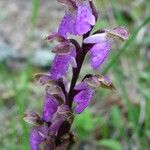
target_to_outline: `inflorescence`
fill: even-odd
[[[74,118],[74,113],[79,114],[86,108],[88,107],[94,95],[97,88],[101,87],[111,89],[115,89],[109,77],[98,74],[87,74],[78,84],[77,81],[86,55],[90,55],[90,63],[93,70],[99,69],[102,64],[107,58],[110,51],[114,39],[119,39],[123,41],[128,39],[129,33],[125,27],[117,27],[113,29],[101,29],[93,33],[92,31],[98,18],[98,13],[96,9],[92,0],[56,0],[61,4],[65,5],[66,9],[65,14],[58,28],[58,31],[50,34],[46,38],[49,42],[56,41],[58,44],[51,51],[56,54],[54,59],[49,74],[39,73],[34,76],[36,81],[45,88],[45,92],[43,109],[43,113],[41,116],[34,112],[32,113],[25,113],[24,120],[33,125],[30,135],[30,144],[31,150],[38,150],[41,146],[45,150],[65,150],[69,148],[74,142],[74,134],[70,131]],[[72,68],[72,79],[70,84],[66,77],[70,65]],[[69,35],[79,36],[82,37],[82,41],[80,44],[77,40],[69,38]]]

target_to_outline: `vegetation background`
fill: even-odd
[[[119,25],[126,26],[129,30],[131,34],[129,40],[120,46],[116,43],[108,60],[98,72],[102,74],[108,74],[111,78],[117,90],[114,92],[100,89],[92,102],[90,108],[85,111],[80,115],[76,116],[73,128],[78,137],[74,149],[77,150],[149,150],[150,144],[150,29],[150,0],[97,0],[96,5],[100,14],[99,21],[97,22],[95,30],[101,28],[112,28]],[[23,112],[29,110],[34,110],[40,112],[42,107],[42,98],[44,90],[35,83],[32,78],[33,74],[40,72],[48,72],[52,60],[54,56],[50,52],[52,45],[43,40],[44,35],[46,35],[50,32],[55,31],[62,16],[65,9],[57,3],[56,0],[0,0],[0,150],[29,150],[29,136],[30,126],[22,120]],[[86,73],[91,72],[90,65],[86,63],[81,73],[81,77]]]

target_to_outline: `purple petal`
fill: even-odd
[[[70,65],[71,63],[74,68],[76,67],[76,63],[75,58],[76,54],[75,49],[72,49],[72,50],[69,54],[61,56],[62,55],[56,55],[52,65],[51,72],[51,77],[54,79],[58,79],[66,75],[67,72],[69,67],[69,63]]]
[[[67,105],[61,105],[58,109],[58,111],[62,113],[63,112],[70,111],[70,107]]]
[[[58,119],[54,121],[53,121],[49,129],[50,131],[56,134],[58,131],[60,127],[63,122],[63,120],[62,119]]]
[[[95,25],[95,18],[93,14],[92,15],[92,11],[89,5],[87,4],[82,4],[84,5],[79,5],[78,8],[76,23],[76,30],[79,35],[82,35],[86,33],[91,30],[91,26]]]
[[[90,58],[91,64],[93,68],[94,69],[98,69],[96,68],[100,67],[100,65],[104,62],[107,57],[111,47],[109,43],[107,42],[103,42],[98,44],[97,44],[92,47],[90,51]]]
[[[77,35],[77,33],[75,27],[76,13],[76,11],[74,11],[72,12],[66,13],[63,19],[62,20],[58,30],[58,33],[64,37],[65,38],[67,38],[67,33],[74,34],[72,35]]]
[[[56,112],[59,104],[58,103],[54,96],[50,95],[51,94],[46,94],[44,102],[43,115],[44,120],[48,122],[49,120],[50,122],[50,120],[55,112]]]
[[[85,39],[84,40],[83,42],[88,44],[93,43],[100,43],[106,41],[106,33],[101,33],[99,34],[95,34],[90,36]]]
[[[82,82],[78,84],[75,88],[76,89],[81,90],[74,98],[75,108],[75,112],[77,113],[81,113],[89,104],[92,99],[94,92],[93,88],[92,90],[91,87],[84,81],[82,81]]]
[[[76,113],[79,114],[84,111],[85,108],[88,107],[89,103],[87,102],[85,103],[76,103],[75,110]]]
[[[78,5],[76,1],[76,7],[75,4],[70,4],[73,5],[73,9],[69,10],[71,11],[66,11],[66,13],[63,19],[62,20],[58,30],[58,33],[64,37],[67,38],[67,33],[69,33],[75,35],[82,35],[86,33],[91,30],[91,26],[95,25],[95,18],[93,14],[92,15],[92,10],[89,4],[89,2],[85,4],[86,3],[78,3]],[[62,3],[67,3],[69,2],[65,0],[62,0]]]
[[[39,127],[34,127],[31,132],[30,137],[30,146],[31,150],[39,150],[39,146],[44,140],[44,136],[47,136],[44,134],[46,134],[48,129],[47,128],[46,126],[43,126]]]
[[[93,95],[93,91],[90,89],[85,89],[87,90],[83,90],[78,94],[74,97],[74,101],[76,105],[75,108],[75,112],[77,113],[81,113],[89,104],[92,99]]]
[[[68,71],[69,65],[71,59],[70,55],[66,55],[62,56],[56,55],[53,62],[51,70],[51,77],[54,79],[58,79],[66,75],[67,71]]]
[[[87,83],[83,81],[84,82],[81,82],[75,86],[75,90],[83,90],[87,89]]]

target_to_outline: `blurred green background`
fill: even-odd
[[[149,150],[150,144],[150,29],[150,0],[135,0],[131,1],[127,0],[98,0],[95,2],[99,12],[99,20],[96,25],[95,30],[102,28],[112,28],[119,25],[126,26],[129,30],[131,34],[129,40],[121,45],[114,46],[107,61],[98,72],[102,74],[108,74],[111,78],[117,90],[114,92],[103,89],[99,89],[90,107],[81,114],[75,118],[73,129],[78,137],[76,145],[74,147],[75,150],[126,150]],[[50,52],[52,45],[43,40],[44,35],[46,35],[50,32],[55,31],[62,16],[64,11],[63,7],[54,0],[0,0],[0,150],[29,150],[29,136],[30,126],[22,120],[23,113],[28,110],[41,112],[44,89],[33,82],[33,74],[40,72],[48,72],[49,68],[54,56]],[[90,73],[91,69],[89,64],[85,63],[82,71],[79,77],[83,77],[86,73]],[[71,76],[71,71],[69,77]]]

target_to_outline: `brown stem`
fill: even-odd
[[[71,109],[74,95],[74,88],[75,86],[80,73],[81,68],[83,64],[85,57],[89,49],[87,46],[88,45],[83,44],[82,49],[80,53],[78,52],[76,57],[77,67],[75,68],[73,68],[73,74],[72,78],[71,83],[69,94],[69,101],[68,105],[69,105]]]

